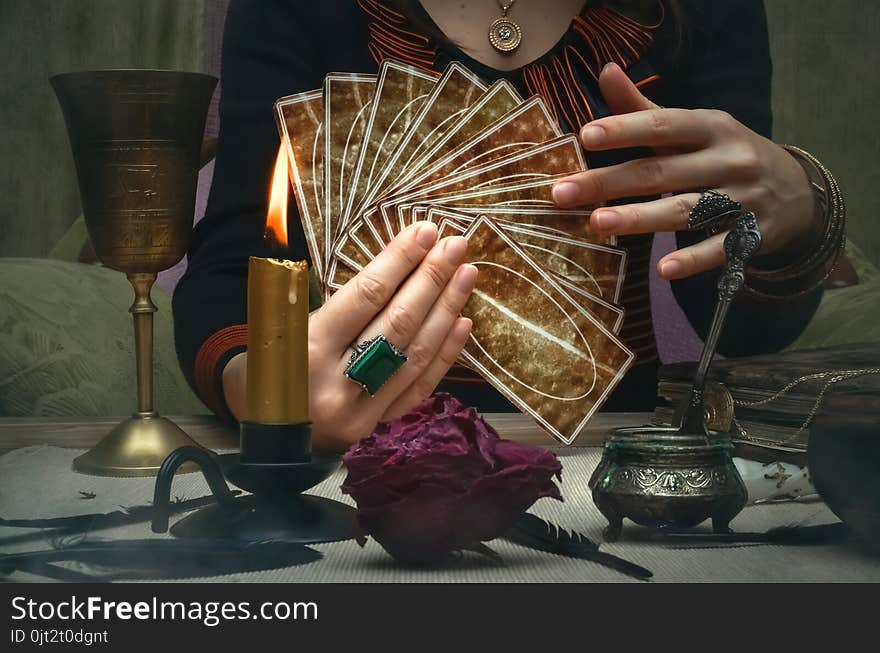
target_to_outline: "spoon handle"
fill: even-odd
[[[718,299],[710,328],[694,378],[687,404],[683,412],[680,427],[681,431],[697,435],[708,436],[704,421],[704,403],[703,396],[707,373],[716,351],[718,342],[731,304],[744,285],[746,266],[761,246],[762,239],[755,214],[751,212],[744,212],[737,219],[724,241],[725,266],[718,283]]]

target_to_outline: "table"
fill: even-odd
[[[115,511],[120,506],[147,505],[152,498],[152,479],[125,479],[90,477],[71,472],[72,459],[102,436],[115,420],[29,419],[0,419],[0,498],[0,517],[26,519]],[[503,565],[470,553],[453,563],[437,570],[408,569],[397,564],[372,540],[362,548],[352,541],[312,546],[324,556],[321,560],[287,568],[210,577],[210,570],[173,579],[203,582],[262,581],[315,582],[575,582],[626,581],[626,577],[591,563],[532,551],[501,540],[489,544],[502,557]],[[627,523],[621,542],[601,545],[604,549],[653,570],[657,581],[880,581],[880,562],[851,544],[792,547],[762,545],[718,548],[682,549],[647,541],[644,530]],[[562,503],[543,498],[531,510],[538,515],[601,542],[605,521],[592,503],[587,481],[602,453],[595,445],[611,427],[647,423],[648,414],[598,415],[577,447],[554,449],[563,463]],[[764,505],[746,508],[731,525],[737,530],[757,531],[792,523],[826,523],[837,520],[824,504],[812,502]],[[176,421],[202,443],[213,448],[235,447],[235,431],[208,417],[176,417]],[[549,445],[554,442],[523,415],[486,415],[503,436]],[[34,538],[33,529],[0,528],[0,553],[46,548],[45,538]],[[208,494],[208,488],[199,474],[176,476],[171,495],[190,499]],[[148,524],[137,524],[89,535],[100,539],[127,539],[169,536],[151,534]],[[341,470],[310,492],[349,503],[338,489],[345,475]],[[16,573],[9,580],[41,580],[37,577]]]
[[[38,444],[49,444],[61,447],[82,449],[91,447],[125,416],[116,418],[0,418],[0,454],[22,447]],[[211,415],[169,416],[184,430],[206,447],[213,449],[237,448],[238,433],[234,428]],[[485,416],[503,437],[543,446],[554,446],[554,439],[538,428],[530,418],[522,414],[496,413]],[[651,413],[611,413],[598,415],[588,425],[574,446],[601,446],[606,434],[614,428],[650,423]]]

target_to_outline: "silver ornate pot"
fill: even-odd
[[[640,525],[656,529],[680,530],[690,528],[711,517],[715,532],[729,531],[729,523],[743,508],[747,499],[746,488],[732,460],[732,443],[728,440],[702,438],[676,434],[678,429],[665,427],[643,427],[617,430],[606,442],[603,457],[589,482],[594,502],[609,522],[605,532],[606,540],[616,540],[621,532],[623,519],[628,518]]]
[[[589,481],[594,502],[609,522],[606,532],[606,539],[614,540],[619,537],[625,516],[641,525],[656,529],[684,530],[711,518],[715,532],[729,531],[729,523],[745,505],[747,498],[746,488],[732,460],[732,442],[707,429],[704,395],[707,376],[731,304],[744,285],[746,265],[760,247],[762,240],[756,216],[727,198],[721,214],[710,205],[708,218],[715,222],[736,216],[724,241],[725,266],[718,283],[718,299],[689,395],[681,409],[677,427],[647,427],[616,430],[606,443],[602,460]],[[712,197],[704,192],[700,202]]]

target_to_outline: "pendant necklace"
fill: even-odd
[[[499,6],[503,15],[491,23],[488,34],[490,42],[497,51],[506,53],[514,50],[520,45],[522,38],[522,31],[519,25],[508,17],[508,12],[517,0],[497,0]]]

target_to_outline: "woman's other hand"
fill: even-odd
[[[796,255],[812,242],[818,219],[813,193],[807,176],[800,164],[780,146],[747,128],[725,112],[713,110],[664,109],[644,97],[620,67],[610,63],[599,77],[602,93],[615,115],[594,121],[581,130],[581,142],[586,150],[597,151],[636,147],[652,148],[654,156],[579,173],[558,182],[554,188],[554,200],[562,207],[593,205],[623,198],[673,194],[654,201],[598,208],[591,215],[591,227],[601,233],[619,235],[686,230],[689,217],[703,190],[714,190],[726,194],[757,215],[763,236],[761,255],[776,253]],[[723,233],[699,243],[668,254],[658,262],[658,274],[668,280],[687,277],[723,265]]]
[[[377,423],[401,416],[432,394],[463,348],[470,333],[471,321],[459,315],[474,288],[477,272],[473,265],[462,265],[467,249],[467,240],[461,236],[438,239],[436,224],[421,221],[404,230],[368,265],[309,317],[309,386],[313,441],[317,448],[343,449],[372,432]],[[380,334],[405,353],[408,360],[372,397],[344,374],[354,346]],[[244,354],[230,361],[223,373],[224,390],[229,408],[240,419],[243,405],[246,358]]]

